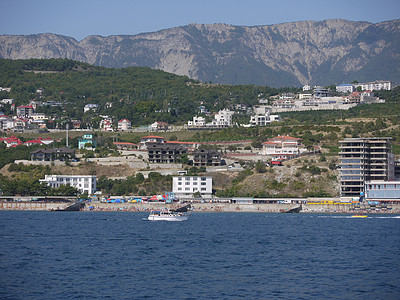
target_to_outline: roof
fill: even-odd
[[[130,146],[138,145],[133,143],[127,142],[114,142],[115,145],[127,145],[125,146],[132,145]]]
[[[125,122],[123,121],[131,122],[127,119],[123,119],[117,122]]]
[[[39,140],[29,140],[25,142],[23,143],[25,144],[44,144]]]
[[[145,137],[141,137],[141,139],[149,139],[153,138],[160,139],[164,139],[164,137],[156,136],[143,136]]]

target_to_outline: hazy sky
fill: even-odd
[[[307,20],[312,20],[316,21],[337,18],[376,23],[400,18],[400,0],[338,0],[332,1],[316,0],[222,0],[101,0],[0,0],[0,34],[21,34],[54,33],[73,37],[80,40],[89,35],[100,35],[104,36],[120,34],[132,35],[145,32],[151,32],[192,23],[201,23],[206,24],[221,23],[250,26],[255,25],[268,25],[280,23]]]

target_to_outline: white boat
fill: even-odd
[[[151,211],[151,212],[148,217],[148,220],[153,221],[184,221],[188,219],[188,215],[185,214],[181,212],[178,212],[167,210],[163,211]]]

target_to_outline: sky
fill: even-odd
[[[73,37],[79,41],[90,35],[132,35],[196,23],[206,24],[223,23],[243,26],[266,25],[307,20],[318,21],[337,18],[355,21],[366,21],[374,23],[396,19],[400,19],[400,0],[337,0],[333,1],[319,0],[198,0],[53,0],[0,0],[0,34],[22,35],[44,33],[53,33]]]

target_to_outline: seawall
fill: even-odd
[[[221,203],[192,203],[192,212],[248,212],[275,213],[289,210],[299,206],[299,204],[243,204]],[[353,213],[356,211],[361,211],[371,213],[400,213],[400,204],[391,204],[379,209],[361,205],[357,206],[349,204],[302,204],[303,212],[314,213]],[[186,205],[181,203],[168,204],[162,203],[113,203],[91,202],[86,204],[84,211],[126,211],[135,212],[157,210],[161,210],[166,208],[173,209]],[[35,202],[0,202],[0,210],[42,211],[49,211],[62,209],[71,204],[71,203]]]

